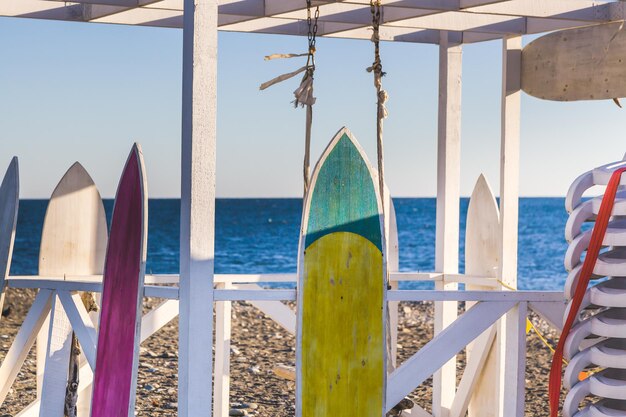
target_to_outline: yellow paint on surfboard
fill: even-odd
[[[336,232],[324,236],[312,243],[305,251],[302,310],[302,417],[320,417],[341,416],[378,417],[382,416],[384,390],[383,281],[383,254],[369,239],[350,232]]]

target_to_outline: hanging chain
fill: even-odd
[[[379,190],[382,202],[383,212],[386,203],[385,188],[384,169],[383,128],[384,120],[387,116],[387,111],[385,105],[388,97],[387,93],[382,87],[382,79],[384,75],[380,51],[380,27],[382,20],[381,16],[382,4],[382,0],[370,0],[370,8],[372,16],[372,25],[373,33],[371,39],[374,45],[374,61],[371,67],[366,70],[374,74],[374,84],[376,89],[377,101],[377,154],[378,170]]]
[[[307,15],[308,37],[308,46],[307,70],[312,76],[312,73],[315,69],[315,63],[316,41],[316,37],[318,29],[319,9],[319,5],[316,9],[312,17],[312,0],[307,0]]]

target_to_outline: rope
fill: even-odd
[[[379,31],[381,22],[381,11],[382,9],[381,0],[370,0],[370,8],[372,16],[372,26],[373,32],[371,40],[374,44],[374,61],[372,65],[365,70],[374,74],[374,85],[376,89],[377,101],[377,161],[378,167],[379,187],[384,214],[385,197],[384,178],[384,153],[383,140],[384,120],[388,114],[385,104],[388,98],[388,94],[382,87],[382,79],[385,74],[383,70],[380,52],[380,35]]]
[[[79,359],[81,352],[81,348],[75,333],[72,333],[71,346],[71,351],[68,374],[68,380],[66,390],[64,409],[64,417],[77,417],[77,409],[76,407],[78,398],[79,378]],[[82,292],[80,295],[83,304],[88,312],[98,311],[98,307],[93,294],[89,292]]]
[[[310,183],[310,153],[311,135],[313,115],[313,106],[317,100],[313,94],[313,86],[315,67],[316,37],[318,29],[319,9],[319,5],[312,16],[312,0],[306,0],[307,7],[308,43],[308,50],[306,53],[294,54],[274,54],[266,56],[265,60],[281,59],[301,57],[307,57],[306,65],[292,72],[284,74],[264,83],[260,86],[260,90],[264,90],[273,85],[294,77],[299,74],[305,72],[299,86],[294,92],[294,107],[306,107],[305,138],[305,147],[303,165],[303,195],[306,196]]]
[[[620,183],[622,173],[626,172],[626,168],[620,168],[613,172],[605,191],[592,233],[591,238],[583,264],[567,318],[562,331],[554,356],[549,377],[549,389],[550,417],[557,417],[560,404],[562,361],[566,339],[578,314],[588,285],[601,249],[605,234],[612,211],[617,190]]]

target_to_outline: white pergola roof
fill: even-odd
[[[501,38],[507,35],[531,34],[626,19],[625,5],[621,1],[573,0],[383,0],[383,24],[380,30],[382,40],[421,43],[439,43],[440,31],[448,31],[450,43],[471,43]],[[183,0],[86,0],[71,2],[55,0],[0,0],[0,16],[70,21],[183,28]],[[305,0],[219,0],[219,29],[225,31],[296,35],[307,35]],[[320,6],[319,36],[359,39],[369,39],[371,35],[371,15],[368,0],[351,0],[341,1],[319,0],[313,3]]]

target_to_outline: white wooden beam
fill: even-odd
[[[180,279],[179,348],[179,383],[178,416],[185,417],[212,415],[212,350],[206,347],[213,346],[213,318],[215,211],[217,80],[217,28],[218,0],[185,0],[183,42],[183,70],[181,185]]]
[[[214,379],[215,383],[214,394],[214,417],[228,417],[230,410],[229,404],[230,392],[230,366],[231,324],[232,306],[230,301],[222,301],[216,303],[215,319],[216,323],[215,335],[216,339],[215,344],[215,375]],[[218,288],[227,289],[231,288],[231,284],[226,283],[222,284],[218,284]]]
[[[44,362],[44,370],[41,394],[41,404],[39,412],[39,417],[64,417],[64,412],[65,398],[70,358],[72,347],[72,327],[57,293],[52,298],[52,305],[47,336],[47,345],[45,351],[46,358]]]
[[[496,302],[492,303],[479,303],[475,305],[462,315],[392,373],[388,381],[386,402],[388,411],[418,386],[470,342],[487,329],[507,311],[515,306],[516,302]]]
[[[501,369],[503,384],[503,394],[500,396],[504,399],[499,405],[499,415],[506,417],[524,417],[525,401],[525,375],[526,353],[526,326],[527,306],[527,302],[521,302],[504,316],[500,321],[506,323],[506,350],[500,352],[506,355],[506,360],[499,363],[505,369]]]
[[[448,46],[448,32],[442,31],[439,52],[439,96],[438,129],[437,184],[435,269],[445,275],[458,273],[459,252],[460,159],[461,139],[461,89],[462,51],[460,46]],[[447,417],[454,398],[456,385],[456,357],[454,356],[433,376],[433,403],[432,408],[434,417]],[[435,302],[434,332],[435,337],[456,319],[458,306],[457,302]],[[435,285],[436,290],[457,290],[459,285],[455,282],[438,281]]]
[[[487,359],[496,334],[496,326],[492,326],[478,337],[474,344],[473,349],[475,353],[470,357],[467,363],[453,402],[450,413],[450,417],[465,417],[471,400],[473,391],[477,385]]]
[[[52,291],[48,290],[40,290],[37,295],[16,336],[0,367],[0,404],[3,403],[20,369],[35,341],[36,337],[47,318],[51,308]]]
[[[503,61],[502,68],[503,74],[501,112],[501,148],[500,171],[500,216],[502,251],[499,264],[499,279],[508,287],[517,288],[518,215],[519,181],[519,169],[521,86],[521,51],[522,47],[521,36],[517,36],[504,39],[502,53]],[[507,372],[511,370],[512,365],[507,363],[507,355],[508,351],[517,347],[510,345],[515,336],[506,333],[517,329],[517,313],[512,313],[501,320],[499,324],[497,344],[498,365],[498,417],[510,415],[508,403],[513,400],[505,395],[510,388],[505,385],[511,382]]]

